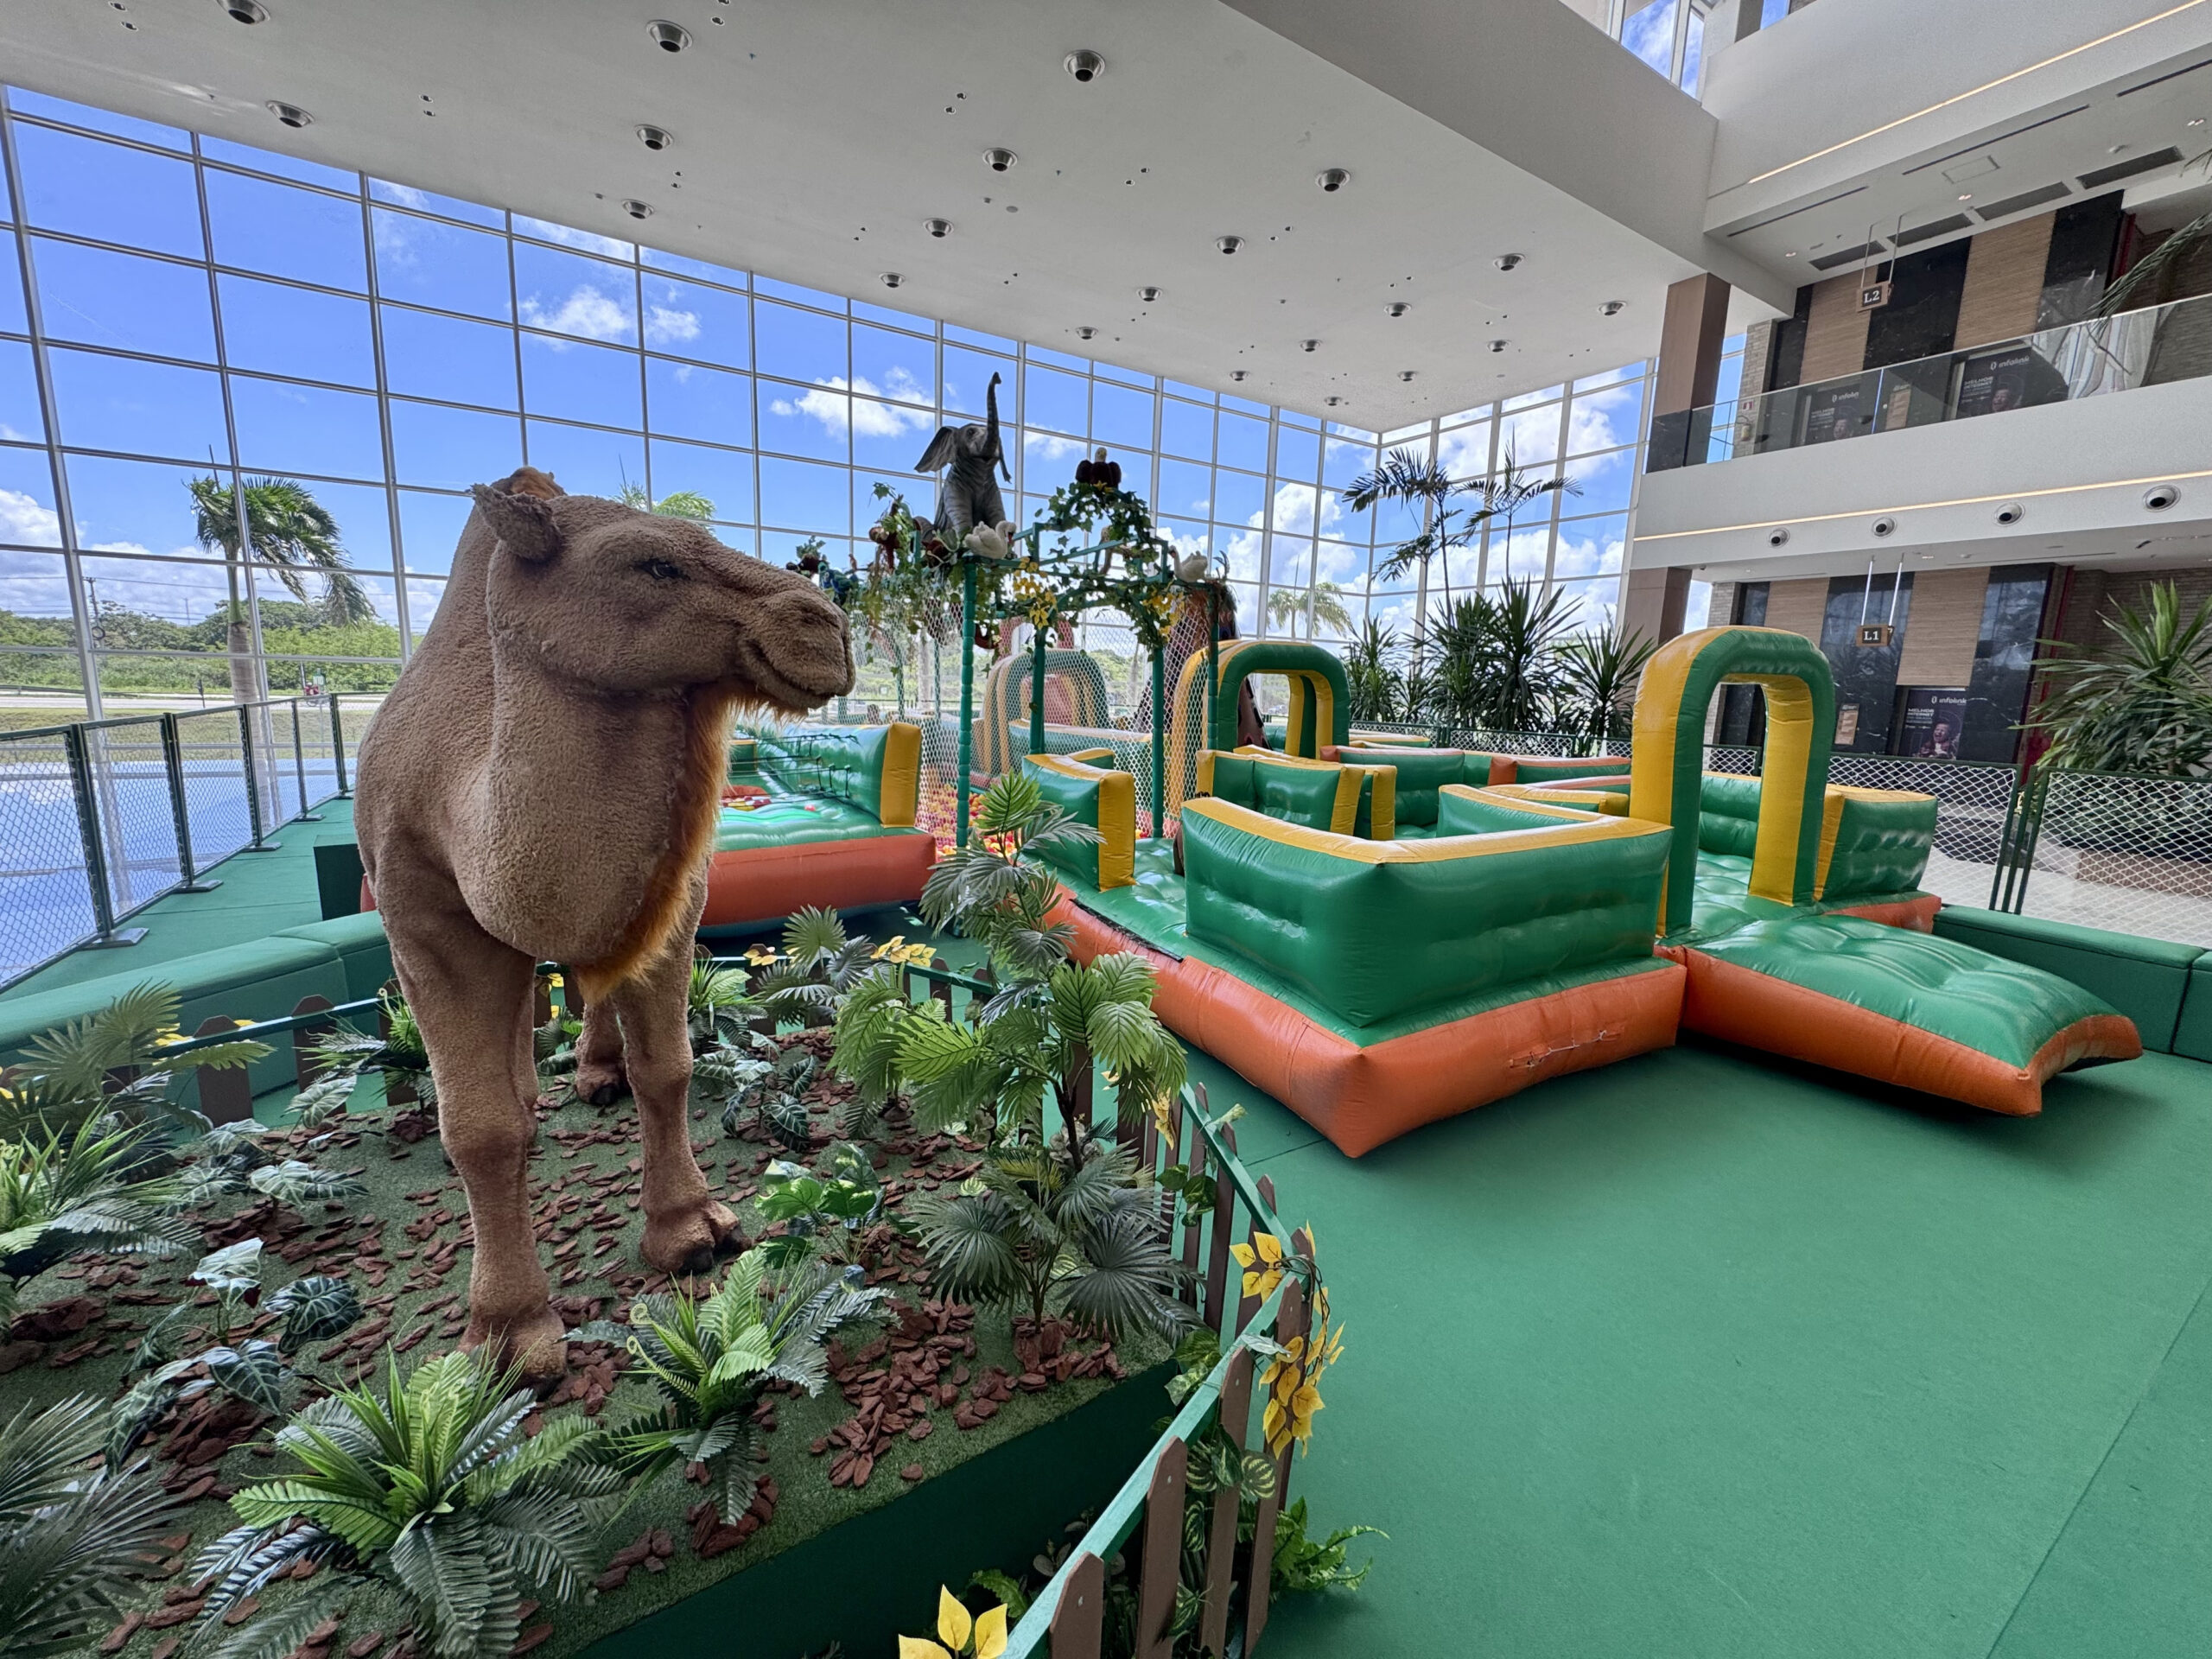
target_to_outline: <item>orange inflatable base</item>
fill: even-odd
[[[1192,958],[1170,960],[1071,901],[1065,891],[1053,917],[1076,928],[1075,956],[1084,961],[1120,950],[1142,955],[1159,978],[1154,1008],[1171,1029],[1294,1110],[1352,1158],[1421,1126],[1511,1095],[1545,1079],[1672,1046],[1679,1024],[1686,977],[1676,967],[1587,984],[1361,1047],[1227,972]]]
[[[918,833],[752,849],[715,854],[710,866],[709,894],[701,921],[702,926],[735,925],[779,919],[805,906],[845,909],[918,900],[937,855],[934,837]]]
[[[1689,976],[1682,1021],[1688,1028],[1744,1046],[2013,1116],[2039,1115],[2046,1080],[2085,1059],[2121,1060],[2137,1058],[2143,1050],[2133,1022],[2118,1014],[2091,1016],[2065,1027],[2044,1044],[2025,1067],[2015,1067],[1969,1046],[1827,995],[1681,947],[1669,947],[1665,953],[1685,963]]]
[[[1859,906],[1844,906],[1827,913],[1856,918],[1921,933],[1932,933],[1934,919],[1943,901],[1937,895],[1923,893],[1912,899]]]

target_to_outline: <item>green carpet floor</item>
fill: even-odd
[[[1389,1530],[1363,1592],[1287,1604],[1269,1628],[1266,1659],[1462,1654],[1510,1659],[2203,1659],[2212,1637],[2212,1068],[2159,1054],[2057,1080],[2038,1120],[1972,1113],[1708,1046],[1688,1046],[1539,1088],[1349,1161],[1296,1118],[1201,1056],[1193,1064],[1217,1109],[1243,1101],[1242,1152],[1276,1184],[1287,1218],[1312,1223],[1348,1341],[1307,1459],[1292,1478],[1323,1527],[1357,1519]],[[136,950],[78,953],[29,982],[65,984],[315,918],[314,842],[351,838],[349,802],[327,803],[324,823],[286,825],[282,852],[231,858],[217,893],[166,899],[140,917],[149,937]]]
[[[1346,1654],[1898,1659],[1910,1656],[2200,1657],[2212,1649],[2212,1068],[2158,1054],[2055,1082],[2039,1120],[1955,1112],[1713,1048],[1687,1046],[1541,1088],[1351,1160],[1210,1065],[1214,1103],[1244,1100],[1243,1147],[1277,1183],[1287,1219],[1311,1219],[1347,1342],[1307,1460],[1293,1475],[1323,1526],[1357,1519],[1389,1530],[1364,1591],[1286,1605],[1264,1644],[1268,1659]]]
[[[321,919],[316,886],[314,846],[321,842],[349,842],[354,840],[352,798],[328,799],[316,808],[321,822],[287,822],[272,834],[276,849],[234,854],[204,874],[222,884],[211,893],[168,894],[132,916],[124,925],[146,928],[146,938],[132,947],[75,950],[12,985],[0,998],[24,996],[107,976],[149,969],[177,957],[255,940],[280,929]]]

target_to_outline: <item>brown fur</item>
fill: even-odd
[[[478,493],[438,614],[371,729],[359,760],[356,826],[403,986],[423,1030],[439,1090],[443,1141],[467,1188],[476,1238],[467,1345],[488,1343],[539,1376],[561,1368],[563,1345],[534,1237],[527,1169],[537,1085],[530,1027],[531,972],[542,958],[568,963],[591,1003],[579,1090],[610,1095],[626,1075],[638,1099],[643,1150],[645,1261],[665,1272],[699,1268],[735,1236],[735,1217],[710,1197],[689,1145],[685,990],[733,707],[745,703],[796,712],[850,688],[852,654],[842,612],[808,582],[730,551],[697,525],[563,493],[549,476],[527,469]]]

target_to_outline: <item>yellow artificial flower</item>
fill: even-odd
[[[557,989],[564,987],[564,976],[556,972],[546,976],[546,982],[550,988]]]
[[[937,1632],[939,1641],[904,1636],[899,1637],[899,1659],[963,1659],[963,1656],[972,1656],[972,1659],[999,1659],[1007,1646],[1007,1612],[1003,1605],[995,1606],[972,1618],[963,1605],[941,1585]]]
[[[1342,1333],[1331,1326],[1325,1289],[1317,1288],[1313,1311],[1314,1325],[1312,1337],[1291,1337],[1281,1353],[1271,1357],[1260,1381],[1268,1398],[1262,1421],[1263,1437],[1270,1454],[1279,1457],[1294,1442],[1304,1452],[1309,1449],[1313,1417],[1325,1407],[1318,1385],[1321,1374],[1342,1356]]]
[[[1284,1274],[1282,1246],[1271,1230],[1262,1230],[1255,1234],[1256,1249],[1254,1244],[1231,1244],[1230,1253],[1243,1269],[1243,1294],[1249,1298],[1263,1298],[1271,1294]]]
[[[872,953],[872,959],[880,961],[893,957],[893,953],[904,949],[904,936],[894,936],[892,939],[877,946]]]
[[[994,1606],[977,1617],[974,1622],[974,1659],[999,1659],[1007,1647],[1007,1610],[1003,1605]]]

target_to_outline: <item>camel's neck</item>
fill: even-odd
[[[726,763],[728,697],[711,689],[624,697],[594,694],[501,650],[493,677],[491,746],[481,782],[482,828],[502,871],[498,904],[537,941],[531,947],[578,966],[596,963],[612,977],[653,950],[680,921],[697,868],[708,854]]]

